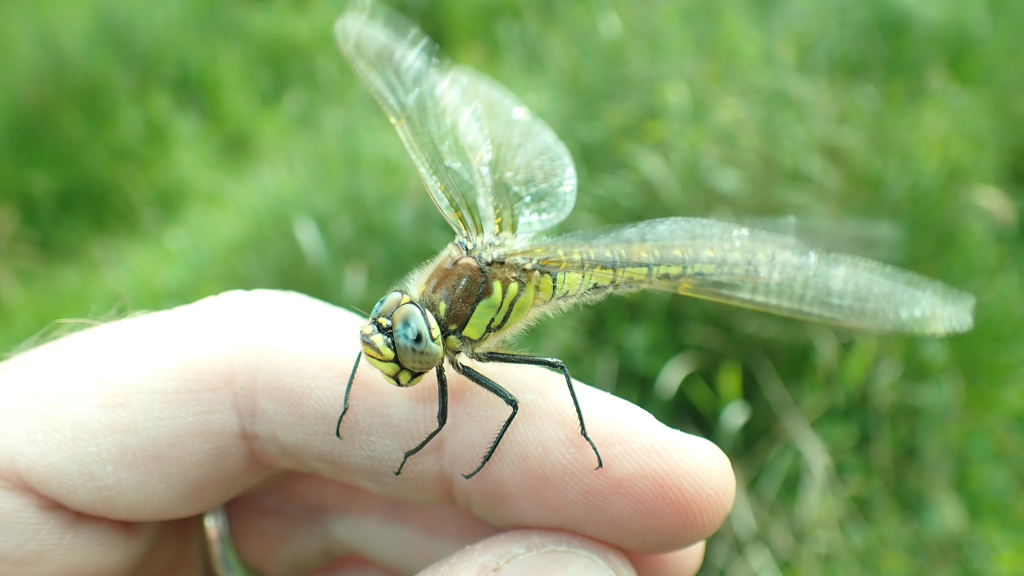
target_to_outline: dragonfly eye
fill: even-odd
[[[370,317],[374,319],[383,317],[388,318],[404,301],[408,301],[404,293],[397,291],[389,293],[379,300],[371,312]]]
[[[443,348],[440,342],[440,333],[431,315],[415,303],[409,303],[401,306],[392,314],[393,336],[396,352],[401,365],[414,372],[425,372],[436,366],[441,362],[443,354]]]

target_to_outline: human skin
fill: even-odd
[[[635,405],[579,383],[577,389],[589,431],[605,462],[597,471],[593,453],[581,436],[562,375],[539,368],[490,364],[478,368],[520,397],[520,413],[490,463],[471,481],[461,475],[473,470],[508,411],[502,402],[449,369],[449,416],[446,428],[395,477],[400,457],[436,427],[437,389],[432,373],[409,390],[390,386],[369,364],[360,365],[339,441],[335,426],[364,318],[303,295],[277,291],[237,291],[180,307],[96,326],[27,351],[0,364],[0,574],[202,574],[205,552],[199,515],[226,502],[236,547],[247,565],[260,574],[461,574],[608,574],[673,575],[696,573],[703,556],[703,541],[722,524],[732,505],[736,481],[727,458],[710,442],[666,427]]]

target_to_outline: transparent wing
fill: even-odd
[[[565,219],[573,209],[577,188],[577,177],[571,154],[552,129],[524,106],[504,87],[486,76],[467,67],[458,67],[455,72],[466,80],[463,105],[479,105],[482,121],[476,128],[482,132],[479,140],[486,140],[490,146],[489,162],[481,163],[484,185],[491,184],[494,197],[509,204],[513,218],[507,230],[526,236],[551,227]]]
[[[664,290],[802,319],[816,320],[861,330],[939,335],[963,332],[972,328],[975,297],[927,277],[861,257],[812,250],[794,238],[714,220],[691,218],[670,218],[644,222],[618,228],[576,233],[506,251],[502,258],[544,271],[556,273],[573,271],[604,279],[614,289],[650,288]]]
[[[357,2],[336,22],[335,33],[339,47],[395,127],[435,204],[458,234],[475,242],[499,235],[528,234],[555,225],[567,216],[575,203],[576,175],[570,154],[552,130],[495,81],[468,68],[454,66],[441,55],[436,45],[413,25],[391,11],[368,2]]]

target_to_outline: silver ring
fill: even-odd
[[[204,513],[203,522],[211,564],[216,576],[258,576],[244,565],[233,543],[231,536],[229,524],[225,509],[222,506]]]

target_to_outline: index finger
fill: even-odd
[[[293,292],[230,292],[176,309],[124,320],[78,333],[16,357],[0,366],[1,438],[8,439],[1,466],[37,492],[76,511],[117,520],[146,521],[195,515],[284,470],[311,472],[397,498],[422,502],[455,502],[497,526],[559,527],[648,554],[680,548],[709,535],[721,524],[731,504],[735,483],[727,460],[712,443],[666,428],[640,409],[605,393],[578,385],[581,407],[606,467],[594,472],[593,452],[579,435],[563,377],[541,369],[488,364],[482,370],[518,395],[523,409],[490,463],[470,481],[460,475],[473,469],[508,411],[503,403],[449,370],[449,425],[396,476],[392,474],[403,454],[436,427],[437,389],[431,377],[409,390],[390,386],[368,365],[358,370],[341,442],[334,435],[344,389],[358,349],[357,333],[363,318]]]

